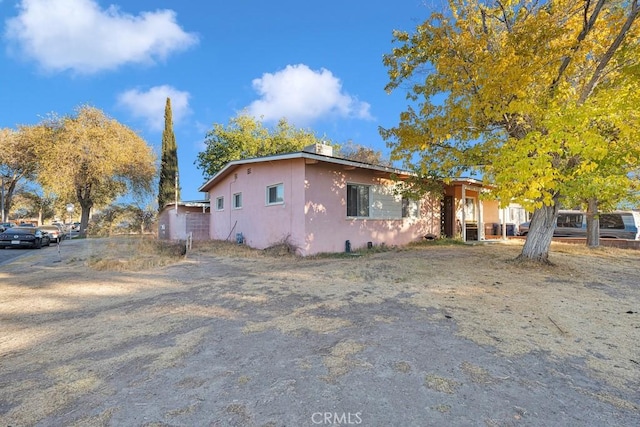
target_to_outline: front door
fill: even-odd
[[[441,211],[441,232],[444,237],[450,238],[454,238],[454,200],[453,196],[445,196],[442,202]]]

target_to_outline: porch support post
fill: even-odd
[[[507,240],[507,227],[506,223],[507,219],[507,208],[506,207],[502,209],[502,225],[501,229],[502,233],[501,232],[503,241],[504,240]]]
[[[466,211],[465,213],[466,207],[466,185],[463,184],[461,190],[461,199],[462,211],[461,230],[462,238],[463,242],[466,242]]]
[[[477,197],[478,203],[478,240],[485,240],[484,224],[483,211],[483,202],[480,196],[482,190],[479,187],[478,192],[478,199]]]

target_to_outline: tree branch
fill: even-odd
[[[589,7],[592,1],[586,0],[584,8],[584,20],[583,27],[576,40],[576,44],[571,49],[570,54],[564,57],[561,64],[556,77],[553,81],[550,88],[552,94],[555,90],[571,61],[573,55],[577,50],[582,42],[594,26],[597,18],[606,0],[598,0],[590,17],[587,19]]]
[[[604,72],[604,70],[623,41],[631,26],[638,16],[640,9],[638,6],[638,0],[633,0],[631,3],[631,7],[629,13],[625,22],[621,28],[616,38],[598,64],[590,80],[582,91],[578,103],[580,105],[584,103],[592,93],[596,86],[599,82]]]

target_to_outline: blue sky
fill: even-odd
[[[392,30],[412,30],[429,15],[432,5],[424,0],[329,0],[319,1],[281,0],[261,1],[257,0],[211,1],[142,0],[113,2],[99,0],[0,0],[2,54],[0,58],[0,128],[14,128],[19,124],[37,124],[47,113],[72,114],[77,106],[89,103],[137,131],[159,154],[166,96],[171,97],[183,200],[203,199],[197,189],[205,181],[202,173],[194,164],[198,152],[202,151],[206,132],[216,123],[225,124],[242,110],[263,118],[266,126],[283,117],[297,127],[307,128],[338,143],[351,141],[389,154],[377,128],[394,126],[407,103],[402,91],[388,95],[383,89],[389,79],[381,57],[392,49]]]

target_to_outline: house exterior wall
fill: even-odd
[[[496,200],[482,200],[483,206],[483,213],[484,219],[483,217],[485,223],[501,223],[500,215],[499,202]]]
[[[394,195],[391,190],[392,181],[377,176],[372,171],[363,169],[345,170],[330,164],[318,163],[307,165],[305,177],[306,198],[304,208],[306,228],[305,241],[300,247],[304,255],[326,252],[341,252],[345,250],[346,241],[349,240],[351,248],[367,247],[367,243],[393,245],[403,245],[415,240],[419,240],[430,234],[435,236],[439,235],[440,205],[427,198],[420,203],[420,216],[415,218],[401,218],[402,210],[401,197]],[[370,201],[370,218],[347,217],[347,184],[367,185],[371,186]]]
[[[211,205],[210,234],[211,239],[236,241],[237,234],[241,233],[246,244],[252,247],[263,249],[286,240],[293,244],[304,240],[304,219],[303,215],[304,197],[304,159],[290,159],[241,165],[218,183],[209,192]],[[283,184],[283,203],[267,205],[267,187],[278,184]],[[233,208],[233,195],[240,193],[243,202],[240,208]],[[224,205],[222,210],[217,209],[217,200],[220,196],[224,198]]]
[[[193,240],[197,241],[208,240],[209,238],[209,231],[210,217],[209,213],[204,213],[201,210],[197,211],[189,211],[185,212],[185,221],[186,231],[185,235],[189,235],[190,232]]]
[[[263,249],[285,241],[298,248],[299,255],[309,255],[325,252],[344,252],[347,239],[353,249],[366,246],[369,241],[374,244],[403,245],[429,235],[438,236],[440,225],[440,200],[423,199],[418,205],[420,214],[412,218],[401,218],[402,210],[401,198],[391,193],[389,189],[393,181],[377,176],[374,171],[363,169],[345,170],[342,166],[323,162],[307,164],[304,158],[294,158],[239,165],[209,190],[209,199],[211,203],[210,230],[209,234],[212,239],[235,241],[241,232],[245,244],[255,248]],[[347,184],[372,185],[370,218],[352,218],[347,216]],[[283,184],[284,203],[270,205],[266,204],[267,186]],[[242,207],[235,209],[232,205],[234,194],[242,194]],[[223,209],[217,209],[217,200],[221,196],[223,200]]]

